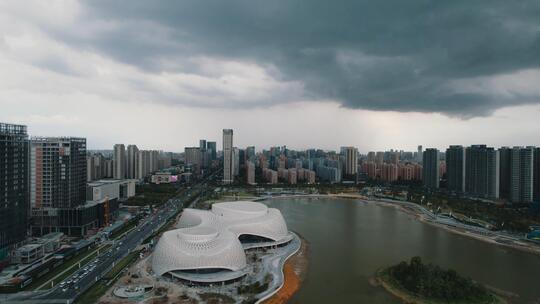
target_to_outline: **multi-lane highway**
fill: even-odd
[[[186,191],[179,197],[171,199],[165,204],[156,209],[155,212],[142,219],[137,226],[119,239],[113,241],[111,247],[106,251],[102,252],[94,259],[86,264],[59,284],[48,290],[42,291],[18,293],[2,299],[2,302],[9,303],[72,303],[83,293],[90,288],[114,267],[114,265],[120,261],[139,246],[146,239],[162,227],[183,208],[184,203],[188,201],[194,193],[200,193],[206,190],[207,184],[205,180]]]

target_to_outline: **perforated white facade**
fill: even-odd
[[[180,219],[176,229],[164,233],[157,245],[152,258],[152,266],[154,273],[160,276],[168,272],[181,271],[189,271],[205,269],[217,269],[235,271],[242,270],[246,265],[246,258],[243,247],[239,239],[243,235],[262,237],[278,243],[287,241],[290,236],[285,222],[280,211],[257,202],[236,201],[213,204],[210,211],[194,209],[185,209]]]

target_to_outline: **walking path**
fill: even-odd
[[[284,280],[283,285],[278,292],[263,302],[266,304],[282,304],[287,303],[300,288],[302,283],[306,276],[308,264],[308,244],[306,240],[302,238],[301,241],[301,247],[293,256],[286,261],[283,269],[284,275]]]
[[[286,261],[300,249],[302,242],[299,236],[293,233],[294,237],[290,243],[283,247],[281,251],[271,255],[264,256],[261,262],[265,271],[263,271],[258,274],[267,276],[269,274],[273,277],[267,289],[267,290],[255,296],[259,300],[255,303],[261,303],[275,294],[284,286],[284,278],[285,276],[283,270]]]

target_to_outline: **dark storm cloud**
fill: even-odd
[[[396,1],[325,1],[313,0],[259,1],[252,0],[240,1],[142,1],[108,1],[87,1],[85,10],[88,20],[114,21],[118,26],[91,38],[81,38],[67,30],[54,29],[55,34],[72,43],[98,51],[151,72],[158,72],[191,68],[182,58],[195,55],[210,56],[253,62],[277,67],[281,80],[304,82],[306,98],[339,100],[345,107],[379,110],[436,112],[465,117],[485,115],[500,107],[539,102],[539,96],[522,96],[518,94],[499,95],[478,90],[462,91],[450,85],[456,80],[512,73],[519,70],[537,68],[540,64],[540,1]],[[179,64],[161,64],[165,61]]]

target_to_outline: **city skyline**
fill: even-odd
[[[176,152],[201,138],[219,141],[221,129],[230,128],[237,130],[237,145],[264,147],[286,145],[296,149],[315,147],[334,149],[347,145],[357,146],[361,152],[394,148],[412,150],[417,144],[442,149],[449,144],[469,145],[482,143],[492,146],[539,145],[537,117],[540,111],[539,79],[537,33],[529,29],[538,28],[538,18],[531,18],[538,9],[534,3],[510,8],[506,2],[491,3],[489,12],[478,6],[458,1],[446,4],[388,3],[394,13],[390,22],[380,23],[373,16],[389,14],[388,9],[374,3],[346,2],[339,6],[311,2],[309,15],[292,4],[206,3],[187,1],[170,5],[144,2],[128,5],[73,0],[43,4],[37,1],[30,5],[7,1],[0,5],[0,61],[4,67],[0,73],[1,122],[26,124],[33,135],[86,137],[91,149],[109,148],[116,143],[137,143],[141,149],[155,148]],[[238,25],[255,21],[253,32]],[[213,18],[210,11],[220,11],[219,18]],[[282,24],[287,24],[296,31],[286,30]]]
[[[357,0],[330,1],[318,0],[178,0],[0,0],[0,300],[1,304],[158,302],[163,303],[455,303],[540,303],[540,161],[540,1],[493,1]]]

